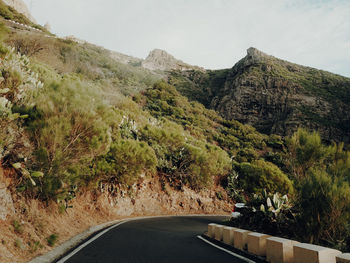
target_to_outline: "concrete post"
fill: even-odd
[[[222,225],[216,225],[215,228],[215,239],[219,241],[222,241],[223,234],[223,230],[224,226]]]
[[[266,256],[266,239],[272,236],[264,234],[258,233],[253,232],[248,234],[247,238],[248,252],[249,252],[255,255],[262,256]]]
[[[234,230],[238,228],[230,227],[224,227],[223,230],[223,241],[225,244],[233,246],[234,242]]]
[[[342,255],[341,254],[341,252],[337,250],[324,247],[311,244],[301,243],[297,244],[295,244],[293,249],[294,255],[294,263],[336,263],[336,256]]]
[[[299,243],[299,242],[294,241],[282,238],[274,237],[270,237],[266,239],[266,260],[271,263],[293,263],[293,245]]]
[[[350,263],[350,253],[346,253],[336,256],[336,263]]]
[[[214,223],[210,223],[209,225],[208,223],[208,236],[212,238],[216,237],[215,236],[215,226],[218,225]]]
[[[234,232],[234,247],[241,250],[245,250],[247,246],[247,236],[251,231],[240,229],[235,229]]]

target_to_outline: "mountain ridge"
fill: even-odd
[[[3,0],[4,3],[13,8],[18,12],[26,16],[31,22],[36,23],[36,21],[34,17],[32,15],[29,9],[25,3],[21,0]]]
[[[266,134],[276,133],[284,136],[293,133],[299,126],[319,130],[325,139],[330,141],[334,139],[348,143],[350,139],[350,79],[333,73],[295,64],[266,54],[255,48],[248,48],[246,56],[239,61],[230,69],[208,71],[203,73],[193,71],[187,72],[172,72],[169,76],[168,81],[191,99],[198,100],[209,108],[216,110],[227,119],[235,119],[243,123],[249,124]]]

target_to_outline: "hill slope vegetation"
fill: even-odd
[[[156,180],[162,188],[161,195],[170,195],[169,191],[181,193],[188,189],[200,193],[206,189],[225,188],[226,192],[216,192],[215,199],[222,200],[246,201],[259,208],[248,218],[257,219],[250,224],[255,228],[259,222],[276,225],[281,234],[288,235],[291,228],[297,239],[342,248],[349,247],[350,227],[350,154],[344,149],[344,143],[324,144],[317,132],[298,128],[318,129],[329,140],[346,140],[349,96],[348,87],[349,79],[282,61],[266,55],[254,49],[250,49],[247,56],[231,69],[215,71],[196,70],[178,71],[152,71],[141,67],[140,63],[125,63],[125,56],[117,55],[103,48],[86,43],[53,37],[50,33],[19,27],[8,21],[8,16],[2,16],[0,27],[1,38],[0,53],[0,149],[1,171],[4,170],[6,186],[15,200],[37,200],[43,204],[56,203],[63,213],[69,211],[74,200],[85,193],[98,196],[108,191],[109,198],[122,192],[132,200],[128,205],[133,206],[133,189],[140,187],[146,180]],[[266,204],[265,196],[277,193],[289,196],[288,206],[263,210],[260,206]],[[299,228],[301,221],[308,225],[307,230]],[[17,209],[16,214],[25,214],[26,209]],[[323,118],[331,118],[329,123],[322,122]],[[15,233],[21,237],[21,230]]]

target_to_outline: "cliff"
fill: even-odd
[[[325,140],[332,140],[350,142],[350,79],[324,71],[291,63],[266,54],[254,48],[249,48],[245,57],[232,68],[218,71],[209,71],[205,74],[196,71],[186,72],[173,72],[168,80],[190,99],[198,100],[208,107],[217,111],[227,119],[234,119],[253,126],[262,133],[271,134],[290,135],[299,127],[304,127],[313,130],[319,130]]]

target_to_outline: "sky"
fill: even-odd
[[[28,5],[35,19],[41,24],[50,23],[53,32],[59,36],[73,35],[79,38],[115,51],[141,58],[145,58],[152,49],[157,48],[163,49],[187,63],[210,69],[229,68],[246,55],[246,50],[250,47],[254,47],[268,54],[296,63],[322,69],[350,77],[350,0],[24,0]]]

